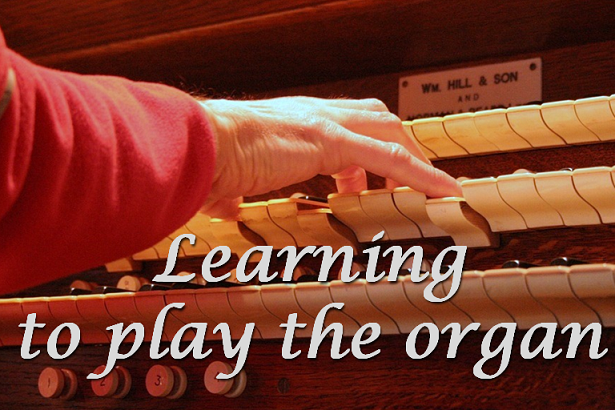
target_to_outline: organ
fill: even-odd
[[[613,408],[613,352],[598,360],[587,358],[587,340],[576,359],[522,360],[517,353],[505,373],[493,381],[477,380],[470,370],[479,358],[482,334],[495,324],[513,320],[523,330],[540,321],[603,323],[602,347],[615,348],[614,318],[613,169],[615,40],[608,2],[523,1],[495,6],[486,1],[460,2],[321,1],[263,2],[258,8],[239,1],[233,11],[222,3],[168,2],[164,20],[142,1],[88,2],[88,19],[63,2],[52,8],[36,1],[10,4],[0,21],[9,45],[41,64],[78,71],[126,75],[135,79],[206,85],[223,94],[270,96],[301,94],[320,96],[378,97],[397,112],[398,79],[404,75],[532,57],[543,58],[543,102],[528,101],[524,106],[409,121],[405,130],[415,136],[435,165],[457,177],[469,177],[463,184],[463,200],[428,199],[404,187],[386,191],[381,180],[370,175],[370,191],[348,195],[329,195],[328,204],[290,197],[296,191],[323,198],[335,191],[332,182],[324,177],[248,200],[239,221],[210,221],[200,215],[160,244],[109,266],[112,270],[147,279],[162,272],[172,236],[189,231],[197,236],[196,246],[181,246],[177,271],[199,272],[203,255],[219,244],[228,244],[238,256],[254,245],[354,247],[358,261],[376,233],[386,231],[380,245],[423,246],[428,259],[452,244],[469,245],[462,285],[456,298],[439,306],[424,301],[406,277],[395,283],[340,282],[255,285],[216,288],[68,295],[70,282],[76,279],[115,287],[122,276],[99,268],[0,300],[0,362],[8,377],[0,378],[0,403],[6,408],[45,406],[55,408],[181,408],[200,403],[225,408],[327,408],[334,407]],[[169,324],[171,333],[189,321],[228,322],[234,334],[248,321],[255,321],[259,338],[253,342],[243,378],[230,386],[204,382],[207,369],[232,365],[218,348],[207,360],[150,360],[144,347],[112,375],[119,387],[98,393],[84,377],[106,361],[109,338],[103,327],[122,321],[142,321],[147,328],[165,303],[186,302],[185,311],[173,311]],[[324,350],[317,360],[282,360],[279,321],[291,312],[299,312],[299,321],[310,323],[321,308],[330,301],[345,301],[346,309],[328,318],[342,323],[349,336],[368,320],[380,323],[385,334],[375,345],[383,351],[371,360],[331,360]],[[416,324],[432,321],[441,327],[451,321],[465,323],[480,320],[482,333],[464,339],[457,359],[447,361],[445,348],[423,360],[410,360],[404,351],[405,337]],[[70,359],[50,360],[44,349],[37,358],[24,362],[18,355],[23,329],[16,327],[32,311],[49,326],[36,334],[34,343],[42,345],[55,325],[69,321],[79,322],[84,343]],[[589,263],[571,266],[549,266],[550,259],[566,255]],[[293,346],[307,351],[309,332],[299,331]],[[538,266],[501,268],[503,261],[519,259]],[[567,339],[559,337],[555,346],[563,347]],[[67,333],[60,333],[60,342],[67,343]],[[280,260],[271,269],[284,267]]]

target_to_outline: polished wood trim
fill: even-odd
[[[56,0],[52,2],[44,0],[8,0],[3,3],[0,24],[8,40],[9,46],[29,57],[44,56],[159,35],[167,35],[174,32],[227,23],[251,18],[256,19],[281,13],[334,1],[335,0],[261,0],[256,2],[248,0],[211,0],[207,1],[191,0],[171,0],[159,1],[137,0],[89,0],[85,2],[77,2],[73,0]]]
[[[261,98],[294,95],[305,95],[326,98],[337,97],[360,98],[380,98],[392,112],[398,112],[398,80],[404,76],[460,68],[540,57],[543,64],[543,102],[574,99],[603,95],[612,95],[615,91],[615,41],[600,42],[541,51],[537,52],[508,55],[504,57],[479,59],[471,62],[461,62],[424,67],[387,74],[309,85],[305,85],[275,90],[266,90],[254,95]]]
[[[44,52],[31,54],[35,61],[44,65],[86,73],[116,74],[139,80],[162,81],[192,89],[203,88],[239,96],[243,93],[292,87],[302,84],[314,84],[420,68],[438,66],[554,49],[615,39],[615,29],[610,18],[608,1],[583,2],[568,0],[493,2],[487,0],[441,1],[348,0],[327,3],[242,19],[143,36],[139,33],[133,38],[64,51],[51,47]],[[10,25],[24,15],[14,15],[7,29],[7,41],[12,44]],[[71,25],[65,25],[62,30],[71,33]],[[164,15],[164,19],[174,20],[172,13]],[[569,58],[573,64],[576,57],[573,53]]]
[[[205,346],[214,348],[214,354],[203,360],[185,359],[177,362],[167,357],[154,361],[148,358],[148,346],[144,344],[134,358],[118,363],[130,371],[133,380],[131,392],[122,400],[96,397],[85,377],[99,365],[106,363],[108,346],[81,346],[70,358],[60,361],[51,360],[44,351],[26,365],[19,356],[19,348],[0,348],[0,366],[6,374],[0,379],[1,403],[5,409],[34,408],[67,409],[140,409],[163,408],[169,410],[192,408],[202,406],[209,408],[266,409],[448,409],[452,408],[484,410],[499,409],[613,409],[615,402],[612,392],[615,358],[611,352],[599,360],[589,360],[587,340],[582,344],[575,359],[565,359],[568,337],[557,337],[554,349],[564,348],[560,356],[552,360],[542,359],[524,360],[520,357],[519,345],[524,332],[517,332],[508,369],[495,380],[483,381],[473,377],[472,368],[481,358],[481,343],[485,333],[471,333],[461,342],[456,359],[446,359],[449,335],[442,336],[435,352],[424,360],[411,360],[405,353],[405,336],[381,337],[376,343],[363,347],[365,354],[379,348],[381,353],[370,360],[358,360],[349,355],[339,360],[330,359],[330,341],[324,341],[316,360],[306,358],[309,342],[303,339],[293,342],[293,351],[302,350],[301,356],[293,360],[284,360],[281,356],[281,341],[263,342],[253,341],[245,368],[248,379],[247,388],[239,398],[230,399],[208,393],[203,386],[203,375],[208,365],[216,360],[230,361],[224,358],[219,341]],[[149,368],[155,364],[180,366],[188,375],[188,389],[182,398],[173,400],[151,398],[145,388],[145,376]],[[38,393],[36,380],[46,365],[75,370],[80,387],[73,401],[43,399]],[[615,346],[615,329],[606,329],[602,337],[601,349]],[[487,363],[486,370],[493,373],[499,365],[499,356]],[[425,351],[427,338],[421,335],[416,348],[420,352]],[[350,348],[350,339],[342,342],[342,349]],[[501,335],[495,336],[492,346],[497,347]],[[538,332],[533,348],[543,335]]]

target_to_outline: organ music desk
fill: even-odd
[[[392,285],[356,283],[350,285],[305,283],[149,292],[154,302],[193,301],[193,310],[174,319],[173,327],[209,313],[210,322],[227,321],[235,329],[247,321],[256,321],[258,339],[252,342],[244,376],[229,388],[236,394],[247,380],[244,391],[235,399],[209,392],[202,383],[205,370],[216,360],[228,363],[215,339],[210,342],[215,352],[205,360],[150,360],[145,346],[133,357],[119,364],[130,373],[131,389],[125,391],[127,374],[118,369],[116,388],[94,390],[84,376],[106,362],[109,345],[100,324],[113,325],[121,315],[127,320],[149,320],[136,303],[149,297],[140,292],[66,297],[71,284],[86,289],[91,283],[135,289],[163,270],[170,239],[121,261],[102,267],[1,299],[0,406],[4,408],[73,408],[110,409],[211,407],[224,408],[463,408],[467,409],[534,408],[615,409],[615,278],[614,273],[615,166],[615,33],[608,1],[521,1],[495,5],[487,1],[264,1],[258,8],[239,0],[232,11],[220,2],[169,2],[157,9],[139,0],[88,3],[83,14],[63,0],[54,8],[35,0],[9,3],[0,20],[9,45],[42,64],[84,72],[101,72],[192,87],[205,84],[220,94],[270,96],[294,94],[321,96],[378,97],[396,112],[398,79],[404,75],[540,56],[543,66],[543,102],[527,102],[526,107],[482,113],[505,122],[518,147],[478,123],[472,114],[405,123],[437,166],[462,178],[464,199],[430,199],[404,188],[386,192],[380,179],[370,175],[370,191],[349,195],[330,195],[326,204],[284,199],[299,191],[322,198],[335,191],[332,181],[324,177],[249,200],[240,221],[220,221],[199,217],[185,226],[199,238],[199,247],[182,247],[177,270],[199,271],[204,253],[217,244],[228,244],[238,255],[253,244],[354,246],[359,253],[381,229],[386,236],[380,245],[423,246],[427,260],[452,244],[469,245],[460,295],[441,308],[419,304],[405,278]],[[407,358],[404,335],[422,321],[467,323],[471,319],[489,325],[513,319],[523,330],[540,321],[603,323],[601,346],[611,349],[601,360],[588,359],[589,340],[583,341],[576,359],[521,359],[518,346],[524,331],[517,332],[508,370],[494,380],[478,380],[471,372],[479,358],[484,331],[466,336],[455,359],[447,359],[448,336],[442,336],[435,352],[422,361]],[[335,316],[349,332],[365,321],[378,320],[385,334],[366,351],[380,347],[381,354],[369,360],[329,359],[329,340],[320,347],[318,359],[307,359],[308,339],[299,337],[292,345],[303,353],[295,360],[282,360],[280,335],[272,317],[296,308],[308,322],[325,300],[345,300],[347,313]],[[66,360],[54,361],[44,352],[28,362],[20,358],[21,333],[10,330],[30,312],[47,315],[48,323],[80,320],[85,344]],[[155,364],[160,375],[172,373],[178,384],[154,398],[145,388],[147,373]],[[76,385],[73,399],[42,398],[36,383],[44,370],[43,380],[64,380],[65,388],[42,390],[52,395],[68,395]],[[585,265],[548,267],[550,260],[561,256],[586,261]],[[519,259],[539,267],[501,269],[504,261]],[[290,212],[292,224],[280,229],[280,213]],[[568,337],[557,337],[555,347],[567,349]],[[281,270],[284,261],[273,261],[272,270]],[[133,306],[133,311],[117,311],[118,306]],[[207,58],[193,51],[207,48]],[[303,272],[319,264],[312,261]],[[422,338],[418,351],[427,347]]]

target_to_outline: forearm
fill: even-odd
[[[133,83],[119,78],[82,76],[40,68],[5,48],[0,63],[12,67],[16,75],[17,86],[0,121],[0,256],[1,292],[48,280],[130,254],[151,245],[178,227],[197,211],[207,197],[214,171],[214,141],[202,109],[192,98],[176,90],[160,85]]]

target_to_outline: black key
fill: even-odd
[[[410,275],[411,273],[411,269],[400,269],[399,272],[399,276],[403,276]]]
[[[510,260],[506,262],[502,265],[503,270],[504,269],[515,268],[520,268],[525,269],[538,266],[539,265],[529,263],[524,261],[516,260]]]
[[[412,269],[407,268],[409,269],[400,269],[399,271],[399,275],[402,276],[410,275],[412,273]],[[442,273],[446,273],[451,267],[451,265],[442,265],[440,269],[441,274]],[[421,269],[420,272],[421,275],[428,273],[428,271]]]
[[[325,198],[306,195],[296,198],[299,199],[311,201],[323,203],[328,203],[327,199]]]
[[[245,286],[245,284],[230,282],[226,281],[223,281],[219,282],[207,282],[205,286],[205,288],[230,288],[240,286]]]
[[[552,266],[571,266],[583,264],[588,264],[588,262],[581,260],[573,258],[565,257],[559,257],[554,259],[553,259],[550,264]]]
[[[178,283],[174,283],[171,287],[172,290],[187,289],[194,289],[194,290],[198,289],[202,289],[206,287],[205,285],[202,285],[189,282],[182,283],[176,282]]]
[[[258,281],[258,285],[278,284],[283,283],[284,283],[283,278],[279,275],[275,277],[266,282]]]
[[[286,281],[284,281],[282,276],[276,276],[276,277],[266,282],[258,281],[257,285],[261,286],[265,286],[275,284],[290,284],[298,282],[294,280]]]
[[[129,293],[133,293],[130,291],[110,286],[99,286],[95,288],[94,288],[91,293],[94,294],[102,294],[121,293],[125,292]]]
[[[70,292],[68,293],[71,295],[77,296],[82,295],[88,295],[94,293],[90,290],[89,290],[78,288],[71,288]]]
[[[449,271],[453,268],[452,265],[442,265],[440,269],[440,273],[445,273]],[[428,272],[426,271],[425,271],[421,270],[421,274]]]
[[[294,280],[295,283],[312,282],[318,282],[318,275],[301,275],[295,282]]]
[[[149,283],[141,286],[141,287],[138,292],[157,291],[164,291],[169,290],[172,288],[169,286],[151,283]]]

